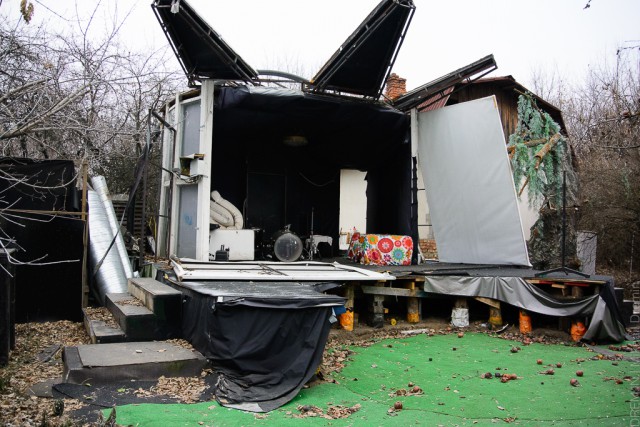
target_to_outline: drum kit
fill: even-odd
[[[290,230],[290,225],[286,225],[283,229],[279,230],[267,239],[264,238],[264,229],[254,229],[256,236],[255,259],[275,260],[283,262],[292,262],[300,260],[311,260],[320,258],[320,254],[317,248],[313,241],[313,235],[310,235],[308,239],[305,239],[306,244],[303,244],[303,240],[294,232]]]
[[[300,237],[294,232],[290,230],[290,224],[286,225],[283,229],[276,231],[269,239],[265,241],[263,229],[254,229],[256,236],[255,240],[256,244],[256,259],[274,259],[283,262],[294,262],[302,259],[307,260],[312,260],[319,257],[320,254],[314,241],[313,220],[313,208],[311,214],[311,224],[310,235],[305,245]]]

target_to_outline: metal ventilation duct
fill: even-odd
[[[116,249],[121,261],[126,277],[129,278],[133,277],[133,274],[128,254],[122,235],[119,231],[120,229],[120,225],[117,219],[110,197],[105,178],[102,176],[96,176],[91,179],[92,184],[104,207],[108,221],[109,226],[113,236],[116,236],[115,245],[112,250]]]
[[[127,291],[127,278],[119,255],[116,249],[115,245],[109,250],[113,237],[106,211],[98,194],[92,190],[88,190],[89,217],[90,259],[94,275],[93,279],[99,300],[104,305],[106,293],[123,293]]]

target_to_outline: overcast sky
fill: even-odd
[[[640,0],[591,0],[589,9],[583,9],[589,0],[459,0],[455,1],[415,0],[416,11],[393,71],[407,79],[408,90],[492,53],[499,65],[493,76],[512,75],[523,84],[530,85],[533,71],[557,72],[568,81],[579,79],[591,65],[614,61],[617,47],[640,44]],[[330,0],[316,1],[294,0],[190,0],[189,2],[214,29],[254,68],[273,68],[300,73],[310,79],[375,6],[380,0]],[[115,16],[121,19],[128,13],[121,35],[133,49],[161,49],[168,44],[150,7],[151,0],[102,0],[91,31],[97,31]],[[86,20],[90,9],[99,2],[88,0],[51,0],[32,0],[36,10],[32,26],[44,21],[60,29],[72,26],[78,9],[81,20]],[[1,12],[17,17],[19,0],[2,0]]]

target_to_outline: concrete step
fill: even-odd
[[[156,318],[153,312],[141,304],[141,302],[128,293],[108,293],[105,297],[105,306],[113,315],[120,327],[125,333],[127,341],[151,341],[155,339],[161,339],[162,332],[158,330]]]
[[[83,309],[83,315],[85,328],[93,344],[124,342],[126,338],[124,332],[121,328],[109,326],[104,320],[92,319],[87,309]]]
[[[63,382],[78,384],[90,383],[95,384],[126,380],[157,380],[160,376],[175,377],[198,376],[207,365],[207,360],[197,351],[188,349],[166,342],[125,342],[127,343],[95,344],[65,347],[63,351]]]
[[[173,337],[179,337],[181,329],[182,309],[182,293],[175,289],[152,278],[131,278],[128,282],[128,292],[139,300],[156,315],[157,322],[169,331]]]

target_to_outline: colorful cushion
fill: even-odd
[[[411,236],[395,235],[367,234],[354,233],[347,255],[348,258],[355,262],[363,264],[386,265],[410,265],[412,256],[413,246],[413,242]]]

